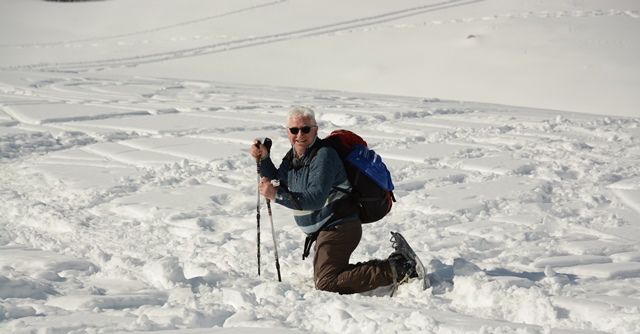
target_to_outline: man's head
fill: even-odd
[[[316,123],[315,114],[313,110],[307,107],[301,106],[297,106],[289,111],[287,118],[287,125],[286,123],[288,138],[298,157],[302,156],[308,146],[312,144],[317,135],[318,128]]]

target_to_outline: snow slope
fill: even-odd
[[[107,71],[128,76],[134,75],[292,87],[299,87],[485,102],[587,113],[639,117],[640,57],[640,3],[634,0],[534,0],[408,0],[390,1],[352,0],[347,2],[335,0],[241,0],[212,2],[204,0],[164,1],[162,5],[153,0],[99,1],[68,4],[33,0],[2,0],[0,15],[0,56],[2,69],[39,69],[55,71]]]
[[[307,1],[194,1],[152,6],[148,0],[65,3],[7,0],[0,4],[0,232],[0,332],[31,333],[163,332],[168,333],[477,333],[640,333],[640,119],[637,114],[638,62],[638,4],[629,1],[571,1],[428,1],[323,3]],[[392,251],[389,231],[401,231],[431,271],[455,283],[421,292],[418,282],[406,283],[392,299],[388,287],[364,294],[345,296],[313,290],[311,260],[301,261],[304,236],[292,221],[291,211],[273,206],[274,236],[262,201],[261,276],[256,275],[256,165],[247,152],[254,137],[272,137],[274,157],[283,156],[288,149],[283,120],[289,108],[302,103],[316,110],[322,135],[346,127],[362,135],[391,169],[398,200],[387,219],[367,226],[352,261],[386,257]],[[539,43],[535,55],[518,57],[504,49],[519,42],[519,30]],[[591,78],[577,72],[590,64],[612,77]],[[277,282],[272,237],[277,241],[283,281]],[[513,64],[536,61],[526,74],[511,71]],[[420,47],[426,35],[441,47],[434,53]],[[462,66],[478,69],[471,77],[448,69]],[[459,56],[477,57],[475,66]],[[592,48],[596,38],[608,47]],[[423,81],[423,72],[437,79]]]

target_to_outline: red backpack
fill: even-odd
[[[348,130],[341,129],[334,131],[322,140],[321,144],[311,152],[311,159],[314,157],[320,147],[327,146],[334,148],[343,162],[349,180],[352,186],[352,190],[349,194],[358,204],[359,217],[362,223],[369,223],[377,221],[387,215],[396,199],[393,194],[394,187],[388,170],[380,157],[372,150],[368,149],[367,144],[360,136]]]

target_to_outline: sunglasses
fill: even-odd
[[[317,126],[305,126],[301,127],[289,127],[288,130],[289,130],[291,134],[296,135],[300,132],[298,131],[302,131],[303,134],[307,134],[310,133],[311,129]]]

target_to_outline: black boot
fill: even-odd
[[[403,253],[398,250],[390,255],[388,259],[390,263],[392,270],[394,281],[394,285],[398,285],[406,281],[410,278],[415,278],[419,276],[416,269],[416,262],[412,259],[408,257]]]

